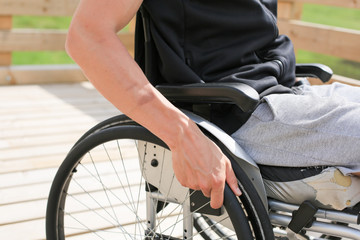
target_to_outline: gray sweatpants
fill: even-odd
[[[258,164],[293,167],[322,165],[343,167],[341,171],[345,174],[353,172],[360,172],[360,88],[337,83],[333,84],[317,86],[303,85],[294,89],[297,94],[275,94],[265,97],[262,102],[249,119],[240,129],[235,132],[232,136]]]

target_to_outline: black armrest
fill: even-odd
[[[324,83],[330,80],[332,76],[333,72],[328,66],[321,64],[296,64],[296,76],[299,77],[313,77],[318,78]]]
[[[245,112],[249,112],[254,111],[258,104],[260,100],[259,95],[254,89],[247,85],[240,83],[194,83],[196,84],[176,85],[172,85],[168,84],[164,85],[157,85],[156,87],[165,97],[171,101],[187,102],[200,103],[232,103],[237,105],[241,109]]]

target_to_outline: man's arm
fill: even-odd
[[[102,95],[107,98],[110,102],[125,114],[149,130],[164,141],[169,147],[173,155],[173,167],[177,178],[182,185],[197,190],[201,190],[206,196],[211,197],[211,204],[212,208],[219,208],[222,204],[225,179],[235,194],[240,195],[236,178],[231,167],[230,161],[222,154],[219,148],[202,133],[196,125],[185,115],[162,96],[148,81],[139,67],[129,54],[117,36],[117,32],[127,25],[135,14],[142,2],[141,0],[81,0],[69,30],[66,46],[67,51],[82,69],[84,73]]]

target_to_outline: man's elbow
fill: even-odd
[[[65,44],[65,49],[68,55],[76,62],[84,57],[84,53],[89,53],[89,51],[95,51],[99,49],[99,47],[104,47],[108,41],[107,40],[112,34],[116,35],[116,34],[97,24],[87,22],[79,21],[74,21],[71,25],[68,31]]]
[[[75,27],[70,27],[68,32],[67,35],[65,45],[65,49],[68,55],[75,60],[74,57],[76,57],[77,53],[77,50],[79,50],[78,45],[78,43],[82,40],[78,39],[80,38],[78,34],[76,34],[76,29],[73,28]]]
[[[73,21],[70,26],[67,35],[65,45],[65,49],[68,55],[76,62],[77,62],[77,58],[78,58],[83,55],[85,49],[89,47],[91,45],[92,41],[92,36],[94,36],[90,30],[91,29],[92,29],[89,25],[89,23],[85,22],[81,19],[73,19]]]

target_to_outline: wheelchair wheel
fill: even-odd
[[[177,182],[169,165],[171,156],[164,143],[142,127],[138,126],[127,119],[124,127],[120,123],[107,127],[102,127],[90,134],[74,146],[59,169],[52,185],[48,201],[46,220],[46,229],[47,239],[183,239],[201,239],[204,233],[210,233],[218,229],[223,230],[221,237],[209,239],[250,239],[255,238],[254,227],[248,224],[248,213],[244,211],[241,204],[227,186],[224,203],[225,209],[231,209],[228,214],[217,216],[216,221],[212,220],[212,226],[200,229],[200,233],[193,230],[193,217],[196,213],[190,210],[191,193]],[[214,236],[219,236],[216,232]]]

